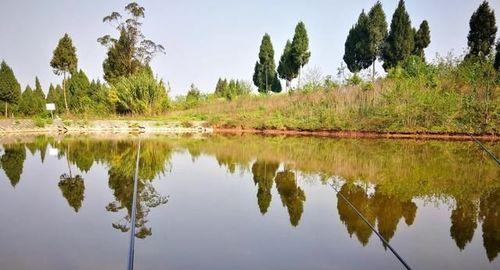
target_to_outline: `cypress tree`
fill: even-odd
[[[393,67],[410,56],[414,48],[414,43],[413,32],[410,19],[405,7],[405,3],[404,0],[400,0],[398,6],[393,15],[390,27],[390,31],[387,38],[382,51],[382,57],[384,61],[383,68],[387,70]]]
[[[34,102],[34,96],[33,91],[29,85],[28,84],[23,92],[22,92],[18,108],[19,113],[26,116],[31,116],[35,114],[35,107],[33,106]]]
[[[500,71],[500,40],[499,40],[496,45],[496,53],[494,62],[494,66],[497,71]]]
[[[39,114],[44,112],[45,110],[45,95],[42,88],[38,78],[37,76],[35,79],[35,90],[33,91],[33,95],[32,104],[35,114]]]
[[[297,25],[295,29],[295,33],[292,42],[292,48],[291,53],[294,65],[297,71],[299,78],[299,88],[300,86],[300,76],[302,67],[307,64],[312,53],[309,50],[309,41],[305,25],[301,20]]]
[[[45,99],[45,95],[42,88],[40,83],[38,77],[35,77],[35,87],[34,94],[35,94],[42,99]]]
[[[490,7],[487,1],[484,1],[472,15],[469,22],[470,30],[468,34],[468,43],[469,51],[466,57],[479,57],[484,58],[489,55],[492,47],[494,43],[497,30],[494,11]]]
[[[372,56],[372,80],[375,76],[375,63],[378,57],[381,57],[381,52],[383,44],[387,36],[387,25],[385,12],[383,10],[381,2],[377,0],[377,2],[370,10],[368,14],[370,35],[370,49]]]
[[[81,68],[79,71],[74,73],[72,77],[68,80],[67,84],[68,92],[69,107],[74,110],[79,110],[84,109],[86,100],[89,100],[91,94],[90,91],[90,82],[87,76]]]
[[[0,100],[5,103],[5,117],[9,116],[8,115],[8,104],[17,104],[20,98],[21,92],[20,85],[17,80],[14,74],[12,69],[7,65],[4,60],[0,65]]]
[[[413,54],[420,57],[424,60],[425,60],[425,56],[424,49],[428,47],[431,41],[430,32],[429,28],[428,23],[425,19],[420,25],[418,31],[415,32],[414,38],[414,42],[415,44]]]
[[[287,40],[282,56],[281,56],[277,70],[278,73],[280,78],[285,80],[286,82],[286,87],[289,88],[291,84],[291,81],[298,76],[298,69],[296,65],[295,65],[293,61],[292,50],[292,42],[289,41],[291,40]]]
[[[50,65],[56,75],[63,75],[63,91],[64,105],[67,113],[69,109],[66,94],[65,83],[67,74],[70,73],[71,74],[77,71],[77,67],[78,61],[76,54],[76,49],[73,45],[72,41],[68,34],[65,34],[59,41],[57,46],[53,53],[53,57],[50,63]]]
[[[258,87],[258,91],[262,93],[266,93],[270,91],[275,92],[281,92],[281,86],[275,68],[276,70],[274,59],[274,51],[270,36],[266,33],[263,37],[260,47],[259,55],[259,59],[255,65],[253,79],[254,84]]]
[[[350,30],[345,43],[345,51],[343,59],[347,65],[348,68],[351,72],[356,73],[363,69],[368,68],[372,64],[373,60],[373,55],[371,51],[370,33],[369,26],[369,20],[364,11],[362,11],[359,17],[357,22]]]

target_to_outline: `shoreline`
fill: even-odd
[[[291,130],[269,129],[250,129],[214,128],[214,133],[229,134],[235,134],[246,133],[251,134],[274,135],[306,136],[324,137],[345,138],[392,139],[410,139],[433,140],[464,141],[472,141],[473,139],[469,134],[463,133],[413,132],[389,132],[367,131],[347,131],[319,130],[306,131],[302,130]],[[496,134],[472,134],[474,138],[486,141],[500,141],[500,136]]]
[[[52,123],[41,127],[34,125],[32,119],[26,119],[22,120],[0,120],[0,137],[16,135],[16,134],[31,135],[92,134],[136,134],[140,133],[153,134],[184,134],[188,133],[211,134],[254,134],[269,135],[329,137],[338,138],[399,139],[436,140],[461,141],[472,141],[473,139],[468,133],[424,132],[391,132],[369,131],[341,130],[304,130],[282,129],[253,129],[218,127],[219,126],[210,127],[206,122],[200,121],[185,123],[166,121],[142,120],[112,120],[66,121],[56,120]],[[500,134],[471,134],[477,139],[485,141],[500,141]]]

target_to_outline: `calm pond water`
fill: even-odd
[[[402,269],[401,265],[390,251],[337,193],[334,186],[366,217],[414,269],[500,269],[500,168],[474,142],[460,142],[348,139],[244,135],[240,136],[151,136],[141,138],[140,178],[138,199],[135,267],[142,269]],[[126,269],[134,168],[138,141],[137,137],[118,135],[114,137],[6,137],[2,139],[0,183],[0,269]],[[487,143],[498,156],[500,144]]]

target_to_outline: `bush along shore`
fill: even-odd
[[[128,132],[145,131],[163,132],[196,130],[228,132],[240,131],[271,133],[377,137],[466,137],[470,134],[491,138],[499,137],[500,130],[500,41],[496,41],[497,30],[494,11],[485,0],[470,17],[466,51],[463,56],[436,57],[433,61],[426,61],[425,50],[431,42],[432,26],[425,20],[413,26],[404,0],[400,0],[388,25],[382,3],[376,2],[366,14],[363,10],[346,37],[343,61],[336,77],[324,76],[317,70],[305,68],[311,56],[305,22],[297,22],[293,38],[287,41],[277,64],[271,37],[268,33],[263,35],[252,79],[253,85],[245,80],[220,78],[213,90],[202,91],[192,84],[186,94],[172,99],[169,95],[170,86],[155,74],[149,63],[156,55],[165,53],[165,47],[146,38],[141,29],[145,19],[145,8],[133,2],[125,6],[125,13],[113,12],[102,21],[114,25],[113,34],[102,36],[96,40],[107,49],[107,53],[102,65],[104,82],[98,79],[90,80],[78,64],[77,51],[69,34],[63,35],[55,48],[49,64],[55,74],[61,77],[63,83],[52,85],[45,92],[36,76],[33,90],[28,84],[23,92],[11,67],[3,60],[0,66],[0,106],[5,109],[5,119],[0,124],[0,132],[84,132],[124,130]],[[52,120],[45,108],[45,103],[54,103],[56,120]],[[384,68],[383,76],[377,75],[377,62]]]

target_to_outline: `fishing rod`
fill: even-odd
[[[374,227],[362,214],[342,193],[332,184],[330,182],[330,185],[337,193],[354,211],[370,228],[380,239],[391,251],[403,265],[406,269],[411,270],[411,268],[406,262],[398,253],[389,243]]]
[[[500,160],[485,146],[476,138],[470,133],[467,134],[484,150],[487,153],[496,161],[497,165],[500,165]]]
[[[129,245],[128,264],[127,269],[129,270],[133,270],[134,266],[134,255],[135,237],[136,215],[136,210],[137,190],[138,174],[140,154],[141,142],[139,138],[137,153],[135,172],[134,179],[133,195],[132,206],[131,221],[130,240]]]

